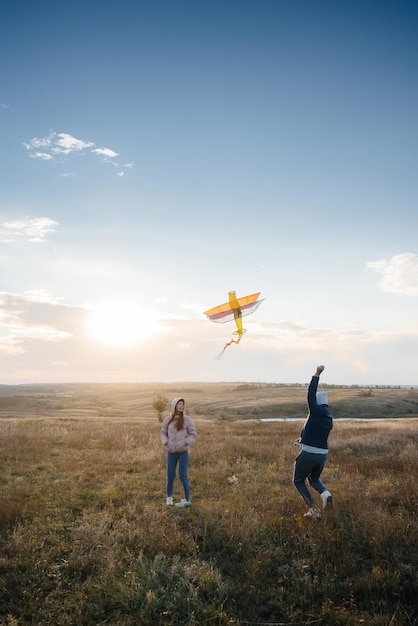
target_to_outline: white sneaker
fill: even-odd
[[[166,502],[166,503],[168,506],[172,506],[173,504],[173,497],[167,497]]]
[[[332,501],[333,499],[331,493],[327,490],[323,492],[320,495],[322,502],[323,509],[326,510],[332,508]]]
[[[304,514],[304,517],[313,518],[320,518],[321,516],[321,514],[319,510],[315,508],[310,508],[307,513]]]
[[[186,506],[190,506],[191,504],[191,502],[183,498],[177,503],[174,505],[178,508],[182,508]]]

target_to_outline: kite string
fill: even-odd
[[[238,345],[241,339],[241,334],[238,339],[231,339],[230,341],[226,343],[224,347],[220,353],[215,359],[220,360],[222,357],[227,347],[231,345],[233,343]]]

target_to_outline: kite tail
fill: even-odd
[[[222,357],[227,347],[231,345],[232,343],[237,344],[239,344],[242,335],[239,335],[238,339],[232,339],[228,342],[226,343],[224,347],[220,353],[217,357],[214,357],[218,360],[220,360]]]

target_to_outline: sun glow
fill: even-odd
[[[131,302],[116,301],[112,301],[95,306],[90,312],[89,318],[87,322],[87,331],[89,336],[100,343],[116,347],[124,347],[144,342],[160,330],[157,322],[151,313]]]

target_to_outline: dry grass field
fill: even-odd
[[[323,478],[334,495],[334,508],[319,520],[306,520],[304,506],[292,484],[292,472],[301,421],[261,422],[262,418],[304,418],[306,414],[306,385],[276,386],[219,383],[171,385],[81,385],[0,387],[0,625],[73,626],[245,625],[320,624],[380,626],[410,626],[418,623],[418,540],[416,475],[418,463],[418,391],[402,389],[329,388],[331,410],[336,418],[387,418],[381,421],[336,420],[330,439],[330,456]],[[152,404],[155,396],[184,396],[199,433],[191,453],[190,474],[193,506],[179,511],[165,505],[165,456],[159,440],[160,423]],[[182,497],[179,480],[175,483],[175,497]],[[239,481],[231,486],[227,479],[234,474]]]
[[[185,396],[188,410],[194,417],[211,419],[302,418],[306,417],[306,384],[283,385],[279,384],[245,383],[121,384],[95,384],[83,384],[0,386],[0,419],[10,417],[97,418],[118,418],[124,420],[155,417],[155,413],[152,407],[153,399],[160,394],[169,400],[180,395]],[[418,389],[338,387],[320,385],[323,389],[328,391],[333,414],[337,418],[381,418],[418,417]]]

